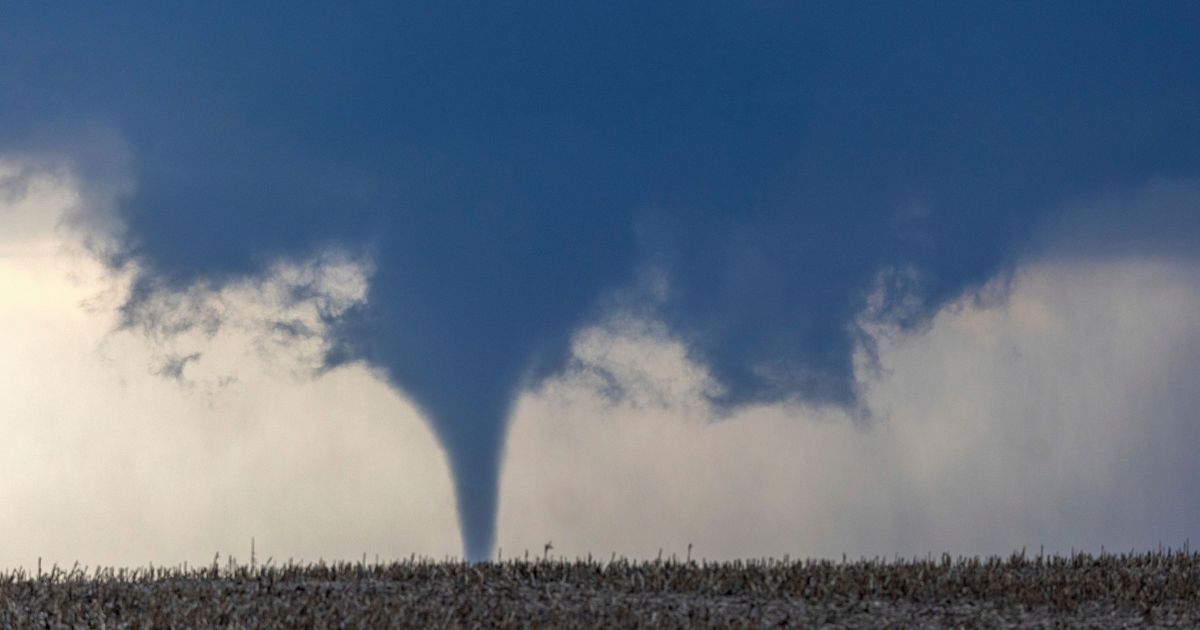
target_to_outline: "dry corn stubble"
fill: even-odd
[[[755,560],[717,563],[668,560],[644,562],[548,559],[475,564],[417,559],[384,564],[348,563],[243,567],[230,560],[201,568],[53,569],[38,576],[14,570],[0,575],[0,627],[149,627],[468,627],[512,625],[568,627],[814,625],[929,627],[969,625],[1000,626],[1051,625],[1117,627],[1142,624],[1186,626],[1200,625],[1200,555],[1186,550],[1146,553],[992,558],[832,561]]]

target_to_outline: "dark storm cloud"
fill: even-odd
[[[217,282],[259,270],[276,257],[302,255],[333,245],[369,249],[375,262],[369,304],[341,322],[333,362],[363,358],[380,367],[423,408],[447,450],[454,471],[467,555],[484,557],[492,546],[498,468],[509,407],[519,386],[559,369],[571,331],[596,314],[600,294],[631,283],[642,266],[657,266],[670,281],[658,313],[721,380],[723,406],[787,398],[854,406],[851,323],[881,271],[900,270],[896,319],[914,326],[942,303],[998,271],[1044,213],[1079,195],[1195,173],[1200,159],[1200,56],[1196,5],[1095,3],[1086,6],[909,4],[871,7],[712,2],[687,11],[612,2],[500,6],[438,2],[404,9],[386,5],[274,9],[210,3],[196,9],[5,3],[0,12],[0,143],[37,143],[40,128],[92,120],[113,126],[128,143],[137,188],[118,209],[128,228],[126,249],[147,268],[147,283],[185,284],[201,276]]]
[[[1124,257],[1192,258],[1200,251],[1200,177],[1177,179],[1153,179],[1142,188],[1130,190],[1106,190],[1065,205],[1060,211],[1046,216],[1040,221],[1026,247],[1030,255],[1090,260]]]

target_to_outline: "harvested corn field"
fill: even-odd
[[[15,571],[0,576],[0,627],[149,627],[482,627],[515,625],[540,627],[685,626],[886,626],[906,627],[1067,625],[1084,627],[1189,626],[1200,624],[1200,553],[1168,551],[1142,554],[1115,554],[977,559],[863,560],[852,562],[768,560],[729,562],[544,560],[473,564],[416,560],[384,564],[350,563],[246,567],[227,562],[200,568],[118,570],[54,569],[38,576]]]

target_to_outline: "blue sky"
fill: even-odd
[[[864,423],[873,416],[855,361],[856,350],[877,346],[859,323],[865,309],[908,332],[924,330],[942,308],[1015,269],[1023,258],[1048,247],[1090,265],[1141,257],[1190,260],[1200,248],[1200,212],[1191,201],[1161,205],[1119,202],[1158,182],[1194,179],[1200,170],[1200,10],[1195,3],[904,3],[700,3],[687,7],[633,3],[392,3],[274,7],[211,3],[189,5],[5,2],[0,14],[0,147],[27,154],[65,156],[80,179],[97,187],[119,175],[133,183],[114,195],[110,212],[122,230],[104,256],[113,269],[137,269],[123,313],[125,325],[154,328],[156,311],[145,307],[157,290],[232,283],[265,272],[279,259],[308,257],[336,247],[370,261],[368,293],[350,308],[321,314],[331,342],[322,357],[326,367],[365,361],[417,406],[447,453],[467,555],[491,554],[506,431],[519,394],[570,369],[573,336],[618,308],[640,312],[660,323],[719,384],[703,395],[719,418],[759,405],[784,403],[843,410]]]

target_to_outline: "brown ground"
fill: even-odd
[[[0,575],[0,627],[265,627],[482,627],[505,626],[560,627],[715,626],[940,627],[1071,627],[1200,626],[1200,554],[1162,552],[1132,555],[966,559],[837,562],[772,560],[728,563],[593,561],[511,561],[474,565],[416,560],[389,564],[240,567],[230,564],[199,569],[54,570],[38,577],[15,572]]]

